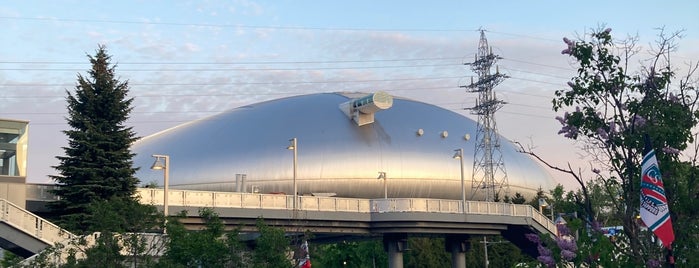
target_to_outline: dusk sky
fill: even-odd
[[[479,29],[483,29],[493,52],[504,58],[498,62],[499,71],[511,76],[495,89],[497,96],[508,103],[496,115],[498,130],[508,139],[530,145],[544,158],[559,166],[569,163],[591,176],[590,165],[579,159],[576,145],[557,133],[560,127],[550,106],[554,91],[565,87],[577,68],[569,57],[560,53],[565,47],[562,37],[582,37],[592,29],[610,27],[615,39],[638,35],[642,51],[634,62],[649,58],[645,51],[656,41],[660,26],[668,33],[684,30],[673,59],[679,74],[686,72],[687,63],[699,61],[699,1],[284,1],[137,1],[23,1],[0,3],[0,118],[30,121],[29,139],[28,182],[46,183],[58,162],[55,157],[64,153],[61,147],[67,145],[67,137],[60,132],[66,129],[66,90],[74,92],[77,74],[85,75],[90,66],[86,55],[93,55],[99,44],[106,45],[120,80],[129,81],[134,110],[127,125],[133,127],[139,136],[146,136],[189,121],[206,117],[247,104],[301,94],[346,91],[385,91],[392,95],[434,104],[475,119],[465,108],[474,106],[476,95],[457,87],[475,76],[463,63],[472,61],[478,48]],[[568,188],[575,185],[572,178],[550,171],[557,180]]]

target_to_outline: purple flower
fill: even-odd
[[[545,256],[541,255],[537,257],[538,262],[539,261],[548,267],[551,268],[555,267],[555,261],[552,256]]]
[[[564,36],[563,41],[566,43],[567,47],[567,48],[560,52],[563,54],[567,54],[572,55],[572,53],[575,47],[575,42],[565,37]]]
[[[602,231],[600,223],[596,221],[593,221],[591,225],[592,225],[592,229],[597,232],[601,232]]]
[[[569,39],[566,37],[563,38],[564,43],[565,43],[570,46],[575,44],[574,43],[574,42]]]
[[[608,132],[607,134],[606,130],[600,127],[600,128],[597,129],[597,133],[600,138],[600,139],[605,140],[605,141],[609,139]],[[594,169],[593,170],[594,172]]]
[[[665,146],[662,150],[663,152],[667,154],[677,155],[681,152],[678,149],[667,146]]]
[[[570,229],[564,224],[558,224],[556,225],[559,236],[565,236],[570,235]]]
[[[611,28],[607,28],[603,31],[608,34],[613,30]]]
[[[561,256],[564,260],[568,261],[572,261],[576,256],[576,253],[572,251],[566,250],[562,250],[561,252]]]
[[[592,172],[596,174],[600,174],[601,171],[600,170],[596,168],[592,168]]]
[[[565,137],[573,139],[577,137],[579,131],[578,131],[577,127],[573,126],[564,126],[559,130],[558,134],[564,134],[564,138]]]
[[[612,121],[609,124],[609,132],[613,134],[618,132],[617,130],[617,126],[616,122]]]
[[[566,237],[558,237],[556,238],[556,242],[558,247],[563,250],[576,251],[577,249],[577,245],[575,241],[572,237],[568,236]]]
[[[541,242],[539,235],[532,233],[528,233],[524,236],[530,241],[537,244],[540,244]]]
[[[574,88],[575,86],[575,85],[572,81],[568,81],[567,84],[569,87]]]
[[[662,267],[662,265],[660,261],[655,259],[651,259],[646,262],[646,267],[651,268],[658,268]]]
[[[552,251],[549,249],[545,247],[541,244],[540,243],[537,247],[537,249],[539,253],[540,256],[552,256]]]
[[[635,115],[633,119],[634,125],[637,127],[641,127],[645,125],[646,121],[647,120],[638,115]]]
[[[558,121],[563,125],[565,125],[566,121],[563,117],[559,116],[557,116],[554,118]]]
[[[668,100],[671,102],[675,103],[679,103],[679,97],[678,97],[672,93],[670,93],[668,97]]]

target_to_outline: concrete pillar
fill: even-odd
[[[384,249],[387,253],[388,257],[388,268],[403,268],[403,253],[407,248],[407,234],[385,234],[383,238],[384,245]]]
[[[445,239],[445,250],[451,253],[452,268],[465,268],[466,266],[465,254],[470,248],[469,237],[466,235],[447,235]]]

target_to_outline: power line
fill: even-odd
[[[402,68],[440,67],[441,66],[456,66],[461,64],[453,63],[449,63],[447,64],[429,64],[407,65],[395,65],[373,66],[349,66],[345,67],[341,66],[337,67],[310,67],[306,68],[302,67],[286,68],[209,68],[187,69],[174,69],[170,68],[150,69],[118,69],[122,72],[205,72],[228,71],[298,71],[321,70],[333,70],[356,69],[379,69]],[[85,68],[0,68],[0,70],[9,71],[67,71],[76,72],[85,71]]]
[[[136,21],[116,20],[77,19],[59,18],[18,17],[0,16],[1,19],[33,21],[50,22],[69,22],[92,23],[119,24],[148,25],[160,25],[186,27],[205,27],[228,28],[264,29],[283,30],[301,30],[324,31],[342,31],[365,32],[468,32],[477,31],[477,29],[437,29],[397,28],[366,28],[334,27],[317,27],[295,26],[265,26],[255,25],[233,24],[218,24],[196,23],[159,22]]]
[[[401,62],[424,61],[460,60],[462,57],[442,57],[438,58],[417,58],[395,59],[354,60],[343,60],[321,61],[256,61],[224,62],[118,62],[117,65],[264,65],[291,64],[329,64],[352,63],[366,63],[389,62]],[[60,65],[75,64],[89,64],[89,62],[53,61],[0,61],[0,64],[56,64]]]

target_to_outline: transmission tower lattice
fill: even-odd
[[[478,116],[478,122],[475,143],[474,158],[472,178],[472,199],[478,194],[482,194],[485,201],[493,201],[504,196],[509,196],[509,184],[502,153],[494,113],[507,103],[496,98],[493,88],[504,80],[507,76],[499,73],[497,66],[495,74],[491,74],[491,68],[501,57],[493,54],[485,36],[485,31],[481,29],[478,51],[473,62],[464,64],[470,66],[471,70],[478,75],[478,79],[474,82],[471,76],[471,84],[459,86],[470,92],[479,93],[475,106],[469,109],[474,114]]]

